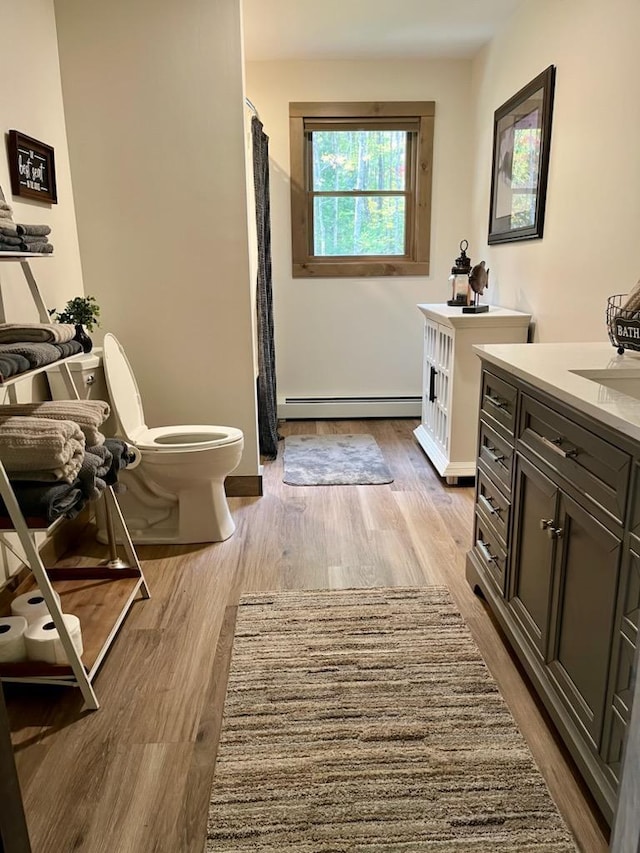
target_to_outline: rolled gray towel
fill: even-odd
[[[85,450],[84,458],[77,478],[80,488],[87,499],[96,501],[107,486],[104,477],[110,469],[111,455],[109,452],[109,465],[101,456]]]
[[[83,461],[85,448],[85,438],[79,426],[71,421],[53,421],[46,419],[30,417],[0,417],[0,458],[10,478],[21,480],[62,480],[71,483],[77,476]]]
[[[7,354],[16,354],[24,356],[29,362],[30,368],[34,369],[52,363],[60,359],[60,352],[56,347],[49,343],[27,343],[0,344],[0,356]]]
[[[46,225],[31,225],[18,223],[16,227],[19,235],[43,237],[51,233],[51,228]]]
[[[27,243],[22,242],[21,247],[23,251],[42,254],[48,254],[53,253],[54,248],[52,244],[47,242]]]
[[[76,331],[74,324],[60,324],[56,323],[46,324],[42,323],[24,324],[17,324],[5,323],[0,325],[0,344],[28,343],[63,343],[74,339]]]
[[[36,403],[12,404],[0,406],[0,417],[18,417],[39,418],[60,421],[71,421],[77,424],[84,434],[87,447],[93,448],[92,452],[97,453],[96,447],[104,444],[105,438],[98,428],[106,421],[110,413],[109,405],[105,401],[93,400],[61,400],[59,401],[45,401]]]
[[[49,243],[49,237],[43,237],[41,234],[36,237],[36,236],[29,234],[25,234],[23,237],[20,233],[20,228],[18,228],[18,235],[23,243]]]
[[[0,243],[13,246],[20,247],[22,242],[20,238],[16,236],[11,235],[8,229],[4,229],[0,228]]]
[[[9,236],[13,238],[17,238],[17,226],[8,220],[4,219],[0,219],[0,236]]]

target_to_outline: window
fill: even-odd
[[[425,275],[429,273],[433,131],[435,106],[433,102],[290,103],[292,237],[293,277],[335,277]]]

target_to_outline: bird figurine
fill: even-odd
[[[476,294],[482,294],[488,286],[488,277],[489,269],[485,269],[485,261],[482,261],[474,266],[469,274],[469,285]]]

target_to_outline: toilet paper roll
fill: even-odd
[[[54,664],[67,664],[68,660],[60,639],[59,633],[50,617],[46,615],[28,625],[24,636],[28,660],[42,661]],[[63,619],[74,645],[81,656],[83,650],[83,646],[79,619],[74,614],[63,614]]]
[[[0,618],[0,662],[15,662],[24,660],[26,657],[26,648],[24,635],[28,624],[26,619],[21,616],[10,616]]]
[[[23,616],[29,624],[41,617],[49,615],[49,611],[46,603],[39,588],[35,588],[26,593],[16,597],[11,603],[11,613],[15,616]],[[60,604],[60,596],[54,590],[54,595]]]

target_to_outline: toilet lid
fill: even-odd
[[[131,367],[123,349],[116,337],[112,333],[107,333],[104,338],[103,349],[103,361],[106,380],[112,407],[120,424],[126,438],[135,443],[135,436],[146,426],[140,393]]]

